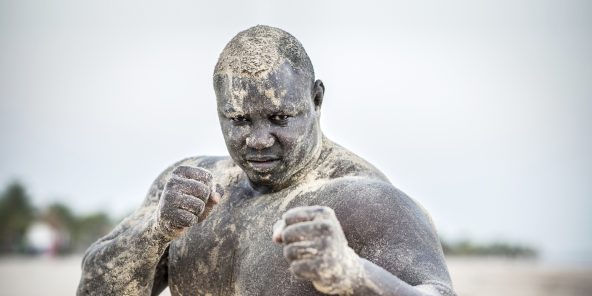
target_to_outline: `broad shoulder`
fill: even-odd
[[[430,283],[439,283],[443,286],[448,287],[450,282],[438,236],[435,228],[427,212],[415,201],[391,184],[365,178],[347,178],[335,179],[324,188],[333,195],[332,202],[329,206],[333,208],[347,238],[349,245],[362,257],[382,267],[410,284],[415,285]]]
[[[420,224],[431,229],[432,224],[428,214],[417,202],[391,184],[389,180],[375,167],[371,164],[347,149],[333,142],[327,140],[321,153],[322,165],[318,168],[320,183],[324,184],[320,188],[314,202],[326,205],[334,209],[339,218],[345,219],[349,222],[364,224],[376,221],[374,229],[381,230],[385,227],[391,227],[393,222],[407,223],[412,220],[414,224]]]
[[[414,229],[433,236],[435,232],[430,216],[424,208],[417,202],[391,184],[380,180],[362,177],[343,177],[328,181],[322,189],[322,198],[328,201],[326,205],[334,209],[339,220],[346,231],[350,233],[352,239],[361,240],[372,239],[388,236],[389,234],[400,233],[401,229]]]
[[[320,164],[317,168],[318,175],[323,178],[330,179],[336,179],[346,177],[366,177],[366,178],[379,180],[385,182],[389,182],[386,176],[373,165],[361,157],[336,143],[333,142],[325,138],[322,151],[319,157]]]
[[[353,177],[347,176],[326,181],[323,191],[333,199],[333,206],[338,209],[342,208],[347,209],[356,209],[356,211],[371,211],[375,214],[382,215],[417,215],[421,218],[427,214],[421,205],[402,191],[391,184],[382,180],[364,177]]]

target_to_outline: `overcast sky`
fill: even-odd
[[[452,239],[467,237],[482,241],[505,240],[538,246],[547,260],[592,261],[592,5],[587,1],[381,1],[285,1],[160,1],[0,0],[0,186],[16,179],[23,181],[38,206],[60,200],[81,211],[105,210],[117,217],[139,206],[153,179],[168,165],[190,155],[227,155],[217,120],[211,77],[219,52],[236,33],[256,24],[275,25],[295,35],[307,49],[318,76],[327,86],[321,123],[327,136],[375,164],[401,189],[423,204],[432,215],[441,234]]]

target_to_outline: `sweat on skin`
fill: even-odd
[[[83,271],[77,295],[157,295],[168,286],[174,295],[455,295],[446,266],[437,234],[428,216],[419,205],[393,186],[384,175],[368,162],[330,140],[322,133],[319,122],[325,87],[320,80],[315,80],[312,64],[300,42],[283,30],[266,26],[257,26],[238,33],[222,51],[213,76],[219,120],[230,157],[196,156],[179,161],[160,174],[153,183],[143,204],[110,233],[93,244],[86,252],[82,266]]]

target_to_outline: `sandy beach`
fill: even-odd
[[[491,295],[520,296],[545,296],[550,295],[573,296],[587,296],[592,295],[592,266],[582,267],[551,265],[534,261],[501,259],[497,258],[448,258],[448,264],[455,288],[460,296],[487,296]],[[35,257],[0,257],[0,285],[2,289],[0,295],[9,296],[68,295],[74,295],[80,275],[81,256],[70,256],[57,258]],[[170,295],[167,290],[163,295]]]
[[[448,267],[453,280],[453,284],[458,294],[465,296],[491,296],[495,295],[518,296],[548,296],[552,295],[571,296],[587,296],[592,295],[592,266],[583,267],[555,265],[550,265],[536,261],[493,258],[448,258]]]

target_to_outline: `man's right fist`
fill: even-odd
[[[174,239],[180,235],[187,228],[198,222],[202,221],[212,209],[214,205],[218,203],[223,193],[221,185],[214,185],[212,174],[205,169],[188,166],[180,166],[175,168],[170,179],[167,182],[161,196],[159,206],[156,217],[158,225],[165,231],[168,236]]]

